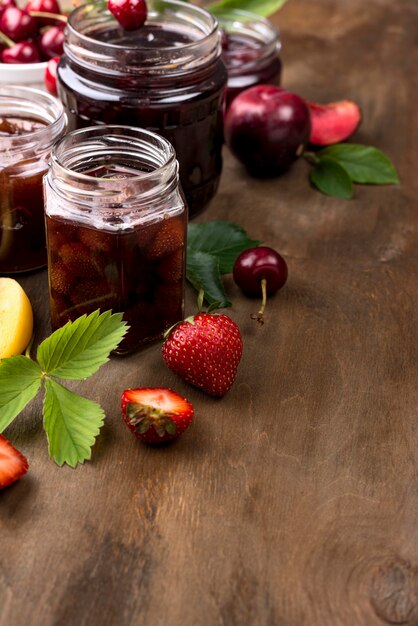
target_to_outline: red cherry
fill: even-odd
[[[36,63],[41,61],[39,52],[35,44],[30,41],[22,41],[15,44],[14,46],[4,49],[2,53],[2,62],[10,64],[19,64]]]
[[[45,70],[44,77],[44,83],[47,90],[51,95],[56,96],[58,95],[57,90],[57,68],[60,58],[61,57],[55,57],[50,59]]]
[[[25,11],[13,6],[11,6],[6,8],[1,17],[0,22],[0,30],[8,37],[15,42],[26,40],[35,34],[37,30],[37,26],[35,18],[31,16]]]
[[[256,176],[267,176],[278,175],[287,169],[295,159],[301,156],[308,141],[310,132],[310,114],[308,106],[302,98],[295,94],[275,86],[269,85],[258,85],[242,92],[234,99],[227,111],[225,122],[225,135],[227,144],[235,156],[246,166],[250,173]]]
[[[144,0],[108,0],[108,8],[109,10],[120,24],[125,30],[132,31],[142,27],[146,20],[147,16],[147,8]]]
[[[29,0],[26,5],[25,9],[27,12],[32,11],[41,12],[45,12],[57,14],[61,14],[60,6],[57,0]]]
[[[0,0],[0,19],[6,8],[10,7],[16,7],[16,5],[15,0]]]
[[[52,26],[45,31],[42,35],[39,42],[39,46],[42,54],[48,59],[58,56],[61,56],[63,53],[63,47],[65,35],[64,34],[64,24],[59,26]]]
[[[256,318],[260,324],[264,324],[264,313],[267,296],[273,295],[286,283],[288,275],[288,270],[286,262],[280,254],[270,247],[264,246],[252,248],[242,252],[236,260],[233,269],[233,277],[235,282],[241,289],[245,295],[252,297],[258,297],[262,294],[262,306]]]

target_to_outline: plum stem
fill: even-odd
[[[319,159],[315,153],[311,151],[307,151],[303,153],[303,157],[312,165],[316,165],[319,161]]]
[[[261,327],[264,323],[264,314],[266,306],[267,300],[267,281],[264,277],[261,281],[262,299],[262,303],[260,309],[256,315],[252,313],[251,317],[252,319],[256,319],[258,323],[259,323]]]

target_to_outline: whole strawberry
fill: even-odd
[[[193,420],[194,410],[192,404],[172,390],[164,388],[137,388],[125,390],[122,394],[121,400],[122,416],[127,426],[136,437],[147,443],[155,444],[178,438],[186,430]]]
[[[235,380],[243,349],[241,333],[236,323],[229,316],[206,313],[199,314],[182,322],[171,331],[162,348],[163,359],[169,368],[183,379],[213,396],[223,396],[231,387]]]

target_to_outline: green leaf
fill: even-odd
[[[212,221],[205,224],[190,224],[188,230],[188,256],[190,251],[199,251],[208,253],[215,256],[219,259],[219,269],[222,274],[232,272],[233,266],[236,259],[241,252],[249,248],[259,245],[261,241],[251,240],[243,228],[236,224],[224,221]]]
[[[261,16],[268,17],[280,9],[285,4],[286,0],[221,0],[221,1],[210,4],[206,7],[209,11],[217,15],[236,9],[248,11],[257,14]]]
[[[350,199],[353,194],[353,188],[351,180],[348,174],[345,170],[339,163],[328,157],[322,157],[312,170],[310,176],[311,181],[322,193],[342,199]]]
[[[399,184],[399,179],[395,167],[389,158],[381,151],[373,147],[356,144],[338,144],[326,148],[317,153],[321,159],[325,157],[334,159],[345,169],[353,182],[367,184]]]
[[[24,356],[15,356],[0,360],[0,434],[36,395],[41,387],[42,373],[38,365],[32,360]]]
[[[44,402],[44,427],[48,437],[50,458],[51,456],[60,467],[65,463],[74,468],[78,463],[82,463],[91,458],[91,449],[103,423],[104,417],[104,412],[98,404],[75,394],[54,380],[46,379],[45,384],[46,392]]]
[[[188,249],[187,258],[186,274],[188,279],[198,292],[203,289],[206,301],[210,304],[217,302],[219,308],[223,308],[231,306],[231,302],[227,299],[219,269],[219,262],[218,258],[206,252],[190,249]]]
[[[69,380],[80,380],[88,377],[95,373],[104,363],[108,361],[110,352],[116,348],[127,331],[127,324],[123,322],[121,313],[112,314],[110,310],[100,314],[98,310],[87,316],[83,315],[73,322],[69,322],[41,343],[37,351],[37,359],[44,372],[52,376]]]

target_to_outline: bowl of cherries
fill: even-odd
[[[61,11],[58,0],[28,0],[22,8],[18,7],[15,0],[0,0],[0,83],[27,84],[42,83],[47,65],[49,60],[63,54],[64,31],[67,19]]]

